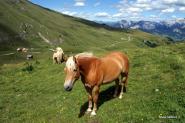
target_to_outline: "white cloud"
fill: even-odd
[[[114,18],[119,18],[123,16],[123,14],[121,13],[117,13],[112,16],[113,18],[116,17]]]
[[[85,6],[85,0],[75,0],[75,2],[74,6],[76,6],[80,7]]]
[[[74,16],[78,13],[76,12],[64,11],[62,11],[62,13],[67,15]]]
[[[185,12],[185,7],[181,7],[180,6],[179,11],[181,11]]]
[[[168,17],[172,19],[173,18],[179,18],[174,16],[173,17],[174,13],[178,12],[180,13],[185,12],[185,0],[131,0],[118,0],[120,1],[111,6],[116,8],[117,12],[112,14],[111,14],[107,11],[100,12],[102,11],[100,11],[96,13],[91,14],[93,13],[79,12],[75,12],[63,11],[62,13],[73,16],[80,17],[93,20],[97,19],[106,20],[104,19],[110,20],[108,19],[115,20],[125,19],[132,20],[136,20],[140,19],[147,20],[160,20]],[[72,0],[74,1],[74,5],[72,6],[79,6],[77,7],[85,6],[86,0]],[[100,4],[104,4],[99,0],[96,0],[91,6],[92,7],[96,7],[102,5]],[[145,13],[146,11],[147,13],[147,14]]]
[[[86,5],[82,2],[76,2],[74,6],[84,6]]]
[[[99,12],[94,14],[96,15],[94,16],[99,17],[110,17],[110,15],[108,13],[104,12]]]
[[[143,10],[141,8],[131,7],[127,9],[129,10],[127,11],[134,12],[142,12]]]
[[[149,17],[145,17],[144,20],[153,21],[158,21],[162,20],[161,16],[159,15],[152,15],[154,14],[150,15]]]
[[[163,13],[173,13],[175,10],[175,8],[168,8],[161,11]]]
[[[150,7],[150,5],[146,3],[136,3],[135,6],[139,8],[146,8]]]
[[[174,18],[172,16],[173,13],[180,12],[185,12],[185,0],[131,0],[133,1],[127,0],[120,0],[114,7],[119,11],[111,16],[114,19],[121,19],[119,18],[126,19],[138,19],[159,20],[167,18],[169,15],[170,13],[170,18]],[[146,12],[150,13],[151,15],[146,14]]]
[[[141,3],[141,4],[150,2],[152,0],[137,0],[137,3]]]
[[[173,12],[179,8],[179,7],[183,7],[185,6],[185,0],[138,0],[130,2],[127,0],[122,0],[117,4],[116,8],[117,7],[119,11],[123,11],[124,9],[124,12],[130,8],[137,8],[137,9],[133,9],[133,11],[137,11],[138,10],[138,12],[149,11],[151,10],[156,11],[162,11],[163,9],[163,12]],[[175,8],[175,10],[170,9],[172,8]],[[139,7],[141,9],[138,9]],[[183,4],[184,6],[182,6]],[[166,9],[168,10],[165,10]]]

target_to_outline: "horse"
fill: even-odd
[[[112,52],[101,58],[96,57],[92,54],[86,53],[78,54],[75,56],[68,57],[64,70],[66,74],[64,85],[64,89],[67,91],[71,91],[77,79],[78,80],[81,76],[81,80],[88,94],[88,109],[85,111],[88,113],[92,113],[89,115],[93,116],[96,115],[97,107],[97,103],[99,94],[100,86],[104,84],[111,83],[109,82],[115,81],[116,86],[115,88],[114,95],[112,96],[116,97],[118,94],[119,87],[121,86],[121,90],[119,96],[120,100],[122,98],[123,92],[123,88],[126,92],[127,80],[128,80],[129,64],[128,56],[121,52]]]
[[[28,48],[17,48],[17,52],[24,52],[24,53],[28,52]]]
[[[53,63],[55,64],[59,64],[65,61],[66,61],[66,56],[65,56],[63,51],[62,48],[58,47],[57,46],[56,50],[52,49],[49,49],[54,52],[53,55]]]

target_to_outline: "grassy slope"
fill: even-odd
[[[150,34],[138,31],[131,33],[127,33],[124,31],[114,31],[105,29],[103,26],[84,20],[67,16],[51,11],[42,8],[29,3],[30,2],[23,1],[17,4],[9,2],[12,0],[5,1],[0,1],[0,17],[1,15],[0,24],[1,28],[0,29],[0,37],[10,37],[9,41],[5,41],[4,40],[3,45],[1,44],[0,50],[7,50],[7,48],[11,49],[16,47],[20,45],[24,45],[28,47],[37,47],[46,48],[49,46],[38,37],[37,33],[40,32],[46,37],[52,41],[58,40],[60,34],[64,40],[64,42],[61,46],[66,50],[71,51],[75,51],[79,50],[81,51],[89,49],[89,46],[93,50],[92,48],[97,48],[97,44],[101,49],[101,47],[117,42],[124,42],[120,38],[128,39],[128,34],[133,37],[134,43],[129,44],[135,45],[135,41],[141,39],[143,40],[143,35],[147,40],[153,39],[161,44],[166,39],[159,37],[150,35]],[[27,35],[26,39],[22,41],[19,39],[12,38],[24,31],[22,24],[27,24],[33,26],[27,29]],[[79,48],[79,46],[84,46],[83,48]],[[8,42],[6,46],[4,41],[5,42]]]
[[[0,9],[4,19],[0,19],[0,23],[8,31],[0,30],[2,34],[17,34],[21,22],[31,23],[34,28],[30,32],[28,38],[24,42],[28,44],[16,43],[12,46],[6,48],[12,48],[22,44],[31,47],[37,47],[42,54],[34,54],[34,60],[29,62],[33,65],[33,70],[30,72],[26,71],[27,63],[24,59],[25,54],[16,54],[12,56],[1,56],[0,63],[0,122],[140,122],[183,122],[185,119],[185,96],[185,82],[184,84],[185,77],[184,73],[185,69],[185,50],[184,48],[185,44],[181,43],[173,45],[162,45],[156,48],[148,48],[141,42],[145,39],[156,41],[160,44],[163,44],[162,38],[138,31],[121,32],[108,30],[94,25],[95,27],[90,26],[88,21],[83,22],[79,19],[64,16],[60,14],[51,12],[31,4],[23,3],[16,5],[7,4],[6,2],[0,1]],[[102,86],[101,90],[99,110],[96,117],[90,118],[88,114],[78,118],[81,106],[85,109],[86,107],[87,95],[80,81],[77,81],[72,92],[68,93],[63,90],[64,75],[63,70],[64,64],[60,65],[53,65],[51,58],[52,53],[47,51],[48,45],[43,42],[36,36],[36,32],[42,32],[44,36],[52,40],[62,33],[64,37],[65,42],[61,45],[67,53],[72,52],[78,52],[88,50],[93,51],[98,56],[102,56],[106,53],[115,50],[126,52],[130,59],[131,65],[128,88],[128,92],[124,96],[122,100],[112,98],[113,87],[114,83]],[[160,119],[158,115],[167,116],[177,116],[179,119]],[[20,6],[24,6],[27,11],[20,11]],[[8,51],[0,51],[1,54],[10,52]],[[131,41],[127,41],[129,34],[131,38]],[[1,48],[1,50],[8,50],[5,48]],[[155,89],[160,89],[156,93]],[[41,23],[43,26],[39,27]],[[12,15],[18,15],[15,17]]]

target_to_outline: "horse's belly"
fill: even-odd
[[[110,74],[109,76],[109,74],[104,76],[103,83],[103,84],[112,82],[113,81],[117,79],[118,77],[119,79],[120,72],[116,72],[118,73]]]
[[[116,65],[114,61],[110,61],[108,65],[107,64],[107,68],[106,66],[103,72],[103,83],[107,83],[113,81],[118,78],[121,72],[121,69],[119,65],[117,63]]]

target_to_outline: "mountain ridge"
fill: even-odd
[[[184,40],[185,38],[185,19],[175,19],[177,20],[160,21],[146,21],[142,20],[138,21],[131,21],[123,20],[115,22],[100,22],[98,23],[102,23],[106,24],[111,27],[121,29],[139,29],[146,32],[153,34],[156,34],[173,38],[175,40]]]

